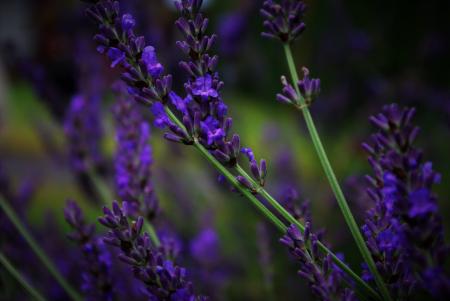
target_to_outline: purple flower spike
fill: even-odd
[[[163,75],[164,68],[157,58],[155,48],[145,44],[145,38],[134,33],[135,26],[133,16],[126,14],[121,14],[118,1],[103,0],[87,9],[87,15],[98,25],[99,33],[94,37],[102,53],[107,53],[114,66],[120,66],[124,70],[120,78],[126,83],[128,92],[139,102],[146,105],[152,105],[152,111],[155,117],[155,126],[162,128],[168,128],[170,132],[164,134],[166,140],[192,145],[195,141],[199,143],[227,167],[232,168],[236,166],[240,154],[238,150],[240,146],[236,135],[231,132],[232,118],[227,116],[228,108],[221,98],[220,92],[224,85],[217,71],[218,57],[209,53],[217,38],[215,34],[207,35],[209,21],[200,12],[202,1],[198,0],[183,0],[175,1],[175,5],[181,15],[175,22],[184,39],[176,43],[186,55],[186,61],[180,62],[182,69],[186,71],[188,78],[184,85],[186,94],[184,98],[172,93],[172,75]],[[177,109],[168,114],[166,109],[172,105]],[[172,121],[172,112],[181,122],[183,126],[176,121]]]
[[[306,279],[314,295],[320,300],[357,300],[353,291],[345,286],[344,277],[343,272],[331,261],[331,256],[323,253],[317,248],[318,236],[311,232],[311,226],[308,221],[303,234],[295,225],[291,225],[287,230],[287,232],[280,240],[283,244],[287,246],[290,252],[293,256],[301,265],[298,274],[302,277]]]
[[[263,3],[262,9],[260,11],[261,15],[265,20],[263,24],[265,31],[261,34],[266,37],[278,39],[284,43],[290,43],[297,39],[305,29],[305,24],[303,21],[306,6],[303,1],[297,0],[279,0],[280,4],[272,0],[268,0]]]
[[[77,95],[72,98],[71,103],[65,118],[64,125],[65,134],[68,140],[69,150],[69,158],[73,169],[77,172],[83,172],[98,167],[103,160],[100,149],[102,134],[100,107],[100,98],[96,97],[86,97],[82,95]]]
[[[186,279],[186,270],[178,266],[161,250],[152,245],[149,237],[147,233],[142,233],[143,219],[141,216],[136,220],[129,220],[126,214],[126,202],[122,207],[116,202],[114,202],[111,210],[105,206],[104,211],[105,215],[99,219],[100,223],[110,229],[103,240],[107,243],[121,250],[118,258],[132,269],[136,278],[144,284],[146,289],[146,293],[150,296],[150,300],[163,300],[165,301],[180,300],[204,301],[206,297],[194,295],[191,282]]]
[[[423,162],[421,150],[416,149],[413,144],[419,130],[411,122],[415,109],[401,108],[393,104],[383,107],[382,113],[370,118],[371,122],[380,130],[371,137],[371,142],[362,145],[369,155],[369,161],[374,171],[374,176],[367,176],[369,185],[368,194],[375,204],[367,213],[366,224],[362,227],[370,250],[376,260],[377,266],[382,275],[392,275],[388,284],[393,297],[407,299],[422,290],[428,291],[432,297],[443,300],[450,290],[450,279],[441,268],[444,264],[444,258],[448,256],[448,246],[444,244],[442,219],[438,213],[437,199],[432,191],[432,186],[440,181],[440,175],[433,171],[431,162]],[[429,271],[435,271],[434,280],[430,282]],[[372,280],[370,273],[366,270],[366,279]]]
[[[83,267],[84,269],[82,277],[83,280],[82,287],[86,300],[91,301],[97,300],[102,301],[109,301],[114,299],[113,283],[110,254],[100,239],[94,237],[95,225],[86,224],[83,213],[76,203],[76,202],[69,200],[64,210],[64,215],[67,222],[73,231],[67,236],[78,245],[83,253]]]
[[[129,215],[135,216],[140,215],[145,216],[148,220],[152,220],[158,212],[159,208],[157,199],[154,190],[152,180],[151,166],[153,162],[151,145],[149,144],[150,134],[150,125],[143,118],[135,102],[121,93],[114,108],[116,123],[117,150],[115,163],[116,173],[116,185],[119,196],[124,201],[130,206]]]

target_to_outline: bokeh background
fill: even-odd
[[[365,196],[363,175],[370,172],[361,144],[375,130],[368,122],[369,116],[378,113],[384,104],[395,103],[418,108],[415,121],[422,129],[418,142],[426,157],[442,175],[442,182],[436,189],[448,239],[450,231],[450,205],[448,201],[450,193],[450,1],[392,1],[318,0],[306,1],[309,7],[306,17],[307,30],[293,48],[298,67],[307,66],[313,76],[322,79],[321,94],[311,109],[334,168],[360,224],[370,203]],[[61,211],[68,197],[78,199],[92,222],[100,213],[91,200],[97,197],[85,175],[74,172],[69,163],[63,125],[73,95],[96,92],[101,97],[103,134],[101,140],[103,159],[97,169],[113,188],[112,163],[115,146],[112,106],[115,100],[110,88],[119,75],[95,49],[92,36],[95,29],[83,14],[83,5],[78,1],[16,0],[0,2],[0,161],[3,171],[18,190],[27,185],[31,197],[23,217],[40,238],[48,252],[59,253],[64,248],[71,249],[72,245],[64,239],[65,225]],[[268,300],[298,300],[299,295],[308,299],[309,294],[285,248],[278,243],[278,233],[256,213],[249,203],[220,184],[213,169],[192,149],[163,140],[160,130],[154,129],[152,136],[155,187],[163,210],[158,222],[176,232],[182,242],[183,264],[194,271],[192,277],[198,290],[219,300]],[[276,102],[275,95],[280,89],[279,75],[287,74],[287,68],[280,44],[260,37],[262,19],[257,14],[262,0],[208,0],[205,10],[211,20],[211,28],[220,35],[215,50],[220,56],[219,70],[225,83],[224,98],[234,119],[234,128],[246,145],[252,147],[256,155],[269,161],[268,190],[279,196],[285,187],[294,185],[299,193],[297,201],[310,200],[315,226],[326,229],[325,237],[334,250],[345,253],[346,260],[358,270],[361,261],[327,183],[309,139],[301,116],[289,108]],[[174,44],[179,36],[173,25],[176,15],[169,0],[128,0],[123,6],[137,17],[140,30],[157,49],[159,58],[173,75],[176,89],[181,92],[184,76],[177,64],[183,55]],[[31,275],[45,275],[46,271],[35,266],[23,268]],[[45,244],[45,240],[60,239],[61,245]],[[18,293],[5,291],[4,301]],[[57,257],[63,265],[66,259]],[[70,274],[70,266],[63,272]]]

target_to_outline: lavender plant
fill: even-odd
[[[298,203],[297,176],[279,164],[270,171],[285,174],[272,183],[277,189],[278,201],[266,189],[268,177],[268,161],[257,158],[251,148],[242,145],[240,136],[232,131],[233,122],[222,94],[224,84],[217,70],[218,58],[212,51],[218,36],[208,33],[209,21],[201,11],[203,0],[174,0],[179,16],[175,23],[183,38],[176,43],[185,57],[179,64],[186,78],[180,85],[185,89],[176,92],[172,85],[172,75],[166,73],[167,68],[159,61],[155,47],[146,44],[145,37],[136,35],[137,22],[131,14],[122,12],[119,0],[84,0],[89,6],[85,12],[99,28],[95,38],[98,51],[109,59],[111,68],[117,68],[125,85],[116,91],[114,109],[117,149],[114,157],[116,201],[109,205],[114,198],[108,183],[97,177],[98,165],[105,160],[99,142],[102,135],[100,124],[100,101],[99,97],[75,96],[69,109],[64,127],[69,142],[72,171],[89,175],[106,205],[99,220],[108,232],[96,234],[75,202],[69,202],[63,212],[71,230],[69,237],[82,252],[81,289],[86,300],[118,300],[126,297],[135,300],[208,300],[195,292],[184,260],[190,256],[196,266],[192,274],[210,277],[205,282],[215,282],[214,275],[208,274],[220,264],[226,265],[217,234],[211,227],[204,229],[193,239],[182,238],[190,242],[190,252],[179,256],[182,249],[180,238],[158,222],[158,232],[152,226],[156,218],[163,220],[153,184],[151,167],[153,162],[152,148],[149,143],[150,123],[146,121],[139,105],[153,113],[155,126],[166,131],[164,135],[166,140],[195,148],[212,165],[240,196],[249,201],[282,232],[281,243],[285,245],[299,266],[299,275],[305,280],[317,300],[408,300],[425,296],[446,301],[450,293],[450,281],[443,268],[450,248],[444,242],[442,218],[438,212],[437,198],[432,187],[441,180],[430,162],[423,161],[422,152],[412,146],[419,130],[410,123],[415,110],[401,109],[395,105],[384,107],[382,114],[370,118],[379,130],[365,146],[375,176],[368,176],[368,194],[375,205],[369,210],[361,233],[339,185],[316,129],[309,108],[320,94],[320,79],[311,78],[308,68],[302,67],[303,78],[299,79],[290,47],[305,30],[304,16],[307,6],[300,0],[265,0],[260,12],[265,20],[263,36],[280,41],[283,45],[292,81],[282,76],[282,91],[276,97],[279,102],[289,105],[302,112],[314,146],[346,222],[363,258],[363,275],[359,275],[344,262],[343,257],[332,252],[323,241],[321,231],[311,229],[312,216],[308,202]],[[0,208],[73,301],[81,299],[50,258],[39,246],[25,225],[25,214],[9,202],[12,197],[0,175],[0,192],[8,201],[0,197]],[[272,254],[268,251],[271,231],[259,230],[259,249],[261,269],[264,273],[267,299],[278,298]],[[0,262],[37,300],[45,299],[6,257],[0,251]],[[125,272],[112,269],[116,256],[135,278],[130,283]],[[48,233],[36,233],[44,241],[53,241]],[[227,38],[235,39],[237,30],[232,29]],[[67,262],[80,260],[65,253]],[[221,293],[212,292],[210,296],[215,297]]]
[[[316,128],[308,107],[320,91],[320,79],[309,79],[309,69],[303,68],[304,76],[302,80],[299,80],[291,50],[291,43],[295,41],[303,31],[305,27],[303,20],[305,9],[305,5],[303,1],[295,0],[282,0],[280,4],[271,0],[266,0],[260,12],[265,19],[264,23],[265,31],[262,35],[266,37],[279,39],[282,42],[291,76],[294,83],[290,85],[284,75],[281,79],[283,86],[283,93],[278,94],[277,98],[280,102],[289,104],[302,112],[315,149],[340,208],[344,218],[358,247],[360,252],[372,274],[383,298],[387,300],[391,300],[388,290],[381,276],[378,272],[373,258],[367,246],[349,207],[345,197],[335,175]]]
[[[129,203],[135,215],[140,215],[145,217],[148,221],[152,221],[158,212],[158,203],[151,179],[152,150],[149,143],[150,133],[150,125],[145,122],[134,101],[122,94],[119,98],[114,108],[115,117],[117,125],[116,130],[117,149],[115,161],[116,175],[116,185],[120,199]]]
[[[65,120],[64,128],[67,139],[68,137],[69,156],[69,160],[72,167],[78,173],[89,171],[99,165],[103,160],[101,156],[100,145],[102,135],[100,109],[100,97],[89,97],[80,94],[73,97],[68,111]]]
[[[344,300],[346,301],[357,300],[353,290],[345,286],[345,279],[343,273],[332,261],[331,256],[320,251],[317,244],[318,240],[318,236],[311,232],[311,227],[310,222],[307,222],[304,232],[300,232],[298,228],[293,225],[288,228],[286,235],[281,238],[281,242],[287,246],[292,254],[300,263],[301,267],[298,273],[307,280],[313,294],[320,300]]]
[[[189,78],[185,85],[187,96],[183,99],[171,90],[172,75],[163,75],[163,66],[157,59],[154,47],[146,45],[143,37],[137,37],[134,33],[135,19],[129,14],[120,15],[119,2],[101,1],[87,10],[87,14],[99,25],[100,33],[95,36],[98,45],[98,51],[107,55],[111,61],[111,67],[121,66],[125,70],[120,77],[127,83],[129,92],[138,101],[152,106],[156,125],[170,130],[164,137],[169,140],[195,146],[226,178],[241,193],[245,196],[279,228],[284,231],[287,227],[254,196],[260,193],[282,216],[302,229],[305,227],[287,211],[263,188],[266,172],[266,164],[263,159],[258,165],[251,150],[242,147],[242,152],[246,154],[249,161],[250,169],[254,177],[250,177],[236,161],[241,152],[239,135],[228,136],[233,120],[226,116],[227,107],[223,102],[219,93],[223,85],[214,69],[217,63],[217,56],[212,57],[207,53],[216,39],[215,35],[210,36],[206,35],[208,21],[199,11],[202,1],[176,1],[175,4],[181,15],[176,24],[185,37],[186,41],[180,41],[176,44],[188,55],[188,61],[184,61],[179,64],[188,73]],[[331,254],[333,260],[356,280],[361,288],[376,297],[375,292],[369,287],[335,255]],[[182,117],[181,122],[169,107],[171,103]],[[321,249],[330,252],[323,244],[319,243]],[[228,168],[236,172],[237,176],[232,175]]]
[[[412,124],[412,119],[415,113],[415,109],[401,108],[395,104],[384,106],[382,113],[370,118],[371,122],[377,127],[378,132],[372,136],[369,143],[362,144],[369,155],[369,162],[374,172],[374,176],[366,176],[369,184],[367,191],[375,206],[367,212],[366,222],[363,229],[368,245],[377,263],[377,268],[386,280],[393,296],[398,300],[408,300],[420,290],[425,290],[436,299],[445,299],[450,293],[450,279],[442,270],[449,253],[449,248],[444,241],[442,219],[438,212],[437,199],[432,190],[433,185],[440,182],[440,175],[434,171],[431,162],[424,161],[422,151],[413,146],[420,129]],[[372,280],[371,274],[366,270],[367,279]]]
[[[119,257],[122,261],[131,267],[136,278],[140,281],[145,284],[149,300],[207,300],[207,298],[202,296],[198,296],[193,293],[192,285],[186,278],[186,270],[178,266],[159,249],[153,246],[147,233],[142,233],[142,229],[144,221],[143,217],[139,217],[135,220],[130,221],[126,214],[130,209],[128,203],[124,202],[121,208],[117,202],[113,202],[112,206],[112,210],[106,207],[104,209],[104,216],[99,219],[100,223],[110,229],[105,237],[105,242],[121,250]]]
[[[114,283],[112,278],[111,261],[111,255],[100,238],[95,237],[95,226],[91,224],[87,224],[82,211],[73,200],[69,200],[64,211],[64,215],[67,223],[71,226],[72,232],[68,235],[69,239],[76,243],[79,247],[83,254],[84,264],[84,272],[82,276],[83,280],[82,289],[86,300],[98,300],[109,301],[114,300]]]

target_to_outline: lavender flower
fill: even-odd
[[[265,30],[262,34],[262,36],[281,40],[284,43],[290,43],[298,38],[305,29],[305,25],[303,21],[306,6],[303,1],[297,0],[281,0],[280,4],[272,0],[268,0],[263,2],[263,7],[260,12],[264,19],[264,28]]]
[[[279,240],[288,247],[292,255],[300,262],[301,266],[298,273],[307,280],[310,287],[314,295],[320,300],[344,300],[348,301],[356,299],[353,291],[344,285],[344,273],[332,262],[331,255],[327,255],[320,251],[317,244],[318,236],[311,232],[311,226],[308,221],[305,226],[305,230],[302,234],[295,225],[291,225],[288,229],[286,234]]]
[[[129,14],[121,14],[118,1],[104,0],[102,1],[93,1],[97,3],[86,10],[87,15],[98,25],[99,33],[93,38],[98,44],[97,50],[101,53],[107,54],[112,63],[112,67],[121,66],[124,70],[121,76],[122,80],[127,84],[129,93],[139,101],[148,104],[159,101],[165,103],[168,101],[168,95],[171,90],[172,80],[171,75],[163,76],[162,73],[163,69],[157,58],[153,46],[145,46],[145,40],[143,36],[136,36],[133,30],[135,22],[134,18]]]
[[[64,126],[65,133],[68,140],[69,152],[69,158],[73,169],[77,172],[85,172],[90,169],[97,167],[102,161],[100,146],[102,131],[100,117],[100,98],[96,97],[86,97],[82,95],[77,95],[73,97],[65,119]]]
[[[172,75],[162,75],[164,68],[156,58],[155,49],[151,46],[145,46],[144,38],[136,36],[133,31],[133,26],[123,25],[130,24],[130,14],[121,15],[118,2],[104,0],[87,9],[87,13],[99,26],[100,33],[95,36],[99,52],[106,53],[114,66],[120,66],[126,71],[122,73],[121,79],[127,84],[129,93],[137,100],[148,105],[152,105],[152,111],[155,116],[155,126],[162,128],[167,128],[171,131],[163,135],[167,140],[191,145],[196,141],[205,147],[218,160],[227,167],[235,167],[240,153],[240,141],[239,136],[230,134],[232,119],[227,116],[227,106],[222,100],[220,94],[223,84],[215,70],[219,58],[208,54],[216,39],[216,35],[206,35],[208,20],[199,12],[202,2],[198,0],[186,0],[176,1],[175,5],[179,11],[181,16],[175,23],[186,40],[176,42],[180,49],[188,56],[188,60],[179,64],[187,73],[189,78],[185,85],[186,97],[182,98],[171,90],[172,82]],[[253,165],[253,174],[260,184],[264,184],[264,178],[267,172],[266,162],[262,161],[257,172]],[[167,114],[167,109],[170,104],[174,105],[181,117],[183,126],[174,123]]]
[[[113,284],[111,269],[111,262],[110,255],[102,241],[94,236],[95,228],[93,224],[86,224],[83,213],[76,203],[76,202],[69,200],[64,211],[64,215],[67,222],[71,227],[73,231],[67,236],[79,246],[83,252],[84,260],[84,271],[82,276],[83,280],[82,289],[87,300],[104,300],[109,301],[114,299]]]
[[[153,186],[151,170],[152,158],[152,150],[149,143],[150,133],[150,125],[145,122],[134,101],[125,96],[120,95],[114,109],[116,122],[116,132],[117,148],[115,164],[116,172],[116,184],[119,195],[122,201],[127,201],[132,212],[127,213],[134,216],[141,215],[150,221],[154,218],[158,211],[158,203]]]
[[[193,137],[197,138],[200,143],[213,154],[215,158],[227,167],[235,167],[240,153],[240,137],[236,134],[230,135],[232,121],[231,117],[227,117],[227,107],[219,95],[224,83],[220,81],[218,73],[214,71],[218,60],[217,56],[209,56],[208,51],[216,41],[216,35],[207,36],[206,32],[208,21],[199,11],[201,1],[191,1],[183,0],[175,2],[181,16],[175,23],[185,37],[185,41],[178,41],[177,45],[188,55],[189,61],[184,61],[179,64],[189,75],[188,81],[185,85],[185,89],[188,95],[185,100],[187,110],[183,114],[183,122]],[[267,164],[265,160],[261,160],[259,166],[253,156],[249,160],[249,166],[254,178],[262,187],[265,183],[265,178],[267,174]],[[240,183],[252,190],[251,184],[242,177],[236,177]],[[245,147],[243,153],[252,151]]]
[[[448,254],[448,247],[444,244],[442,219],[437,211],[437,200],[432,191],[432,186],[440,181],[440,175],[432,170],[432,162],[425,162],[422,157],[422,151],[412,146],[420,129],[411,123],[415,109],[401,108],[393,104],[383,107],[382,113],[369,119],[380,131],[371,137],[371,142],[363,144],[364,149],[369,153],[369,161],[374,171],[374,177],[366,176],[370,186],[367,191],[370,197],[374,202],[374,207],[368,211],[366,222],[363,229],[368,245],[376,260],[378,268],[390,286],[392,293],[403,300],[419,289],[425,289],[436,298],[445,298],[450,292],[449,279],[441,269]]]
[[[307,105],[311,104],[320,92],[320,79],[311,79],[309,76],[309,70],[305,67],[302,68],[304,75],[303,79],[298,81],[297,84],[301,95],[299,96],[296,91],[288,81],[285,76],[281,76],[281,82],[283,86],[282,93],[277,94],[276,97],[279,102],[296,106],[301,106],[300,96],[304,98]]]
[[[207,300],[205,297],[193,295],[192,285],[186,278],[186,270],[176,265],[159,250],[152,246],[150,239],[147,233],[142,233],[144,220],[141,216],[136,220],[130,221],[126,215],[128,203],[124,202],[121,208],[117,202],[113,202],[112,210],[104,206],[104,216],[99,219],[100,223],[110,229],[104,238],[105,242],[121,250],[119,255],[119,259],[131,267],[136,278],[144,284],[151,300],[167,300],[173,301],[196,300]]]

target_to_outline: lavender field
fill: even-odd
[[[31,300],[117,301],[296,300],[393,300],[450,300],[450,184],[450,4],[445,1],[412,2],[408,1],[376,2],[345,0],[118,0],[21,0],[0,2],[0,301]]]

